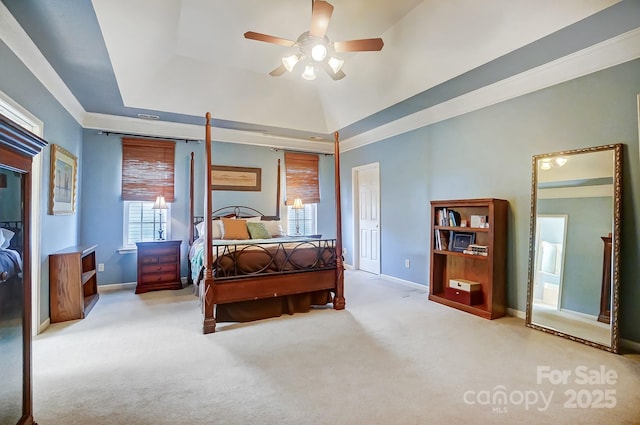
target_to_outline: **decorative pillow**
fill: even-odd
[[[212,239],[222,239],[222,224],[220,220],[212,220]],[[205,230],[204,225],[205,227],[205,221],[196,224],[196,229],[198,233],[198,237],[203,237]]]
[[[250,239],[247,227],[247,223],[245,220],[237,219],[229,219],[221,218],[223,230],[222,239],[227,240],[241,240]]]
[[[246,223],[253,222],[261,222],[261,217],[260,216],[254,217],[242,218],[248,222]]]
[[[5,249],[9,247],[11,239],[12,239],[15,234],[13,231],[4,228],[0,228],[0,249]]]
[[[262,222],[247,222],[247,226],[251,239],[268,239],[272,237],[267,230]]]
[[[273,237],[280,237],[285,236],[285,233],[283,229],[279,220],[270,220],[268,221],[262,221],[268,233]]]

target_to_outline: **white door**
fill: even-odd
[[[380,206],[379,193],[379,166],[377,163],[367,166],[356,168],[357,177],[358,195],[357,203],[358,207],[358,254],[358,268],[371,273],[380,274],[380,215],[379,210]]]

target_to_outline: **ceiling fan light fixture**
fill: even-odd
[[[324,44],[320,43],[318,43],[313,46],[311,50],[311,55],[313,59],[317,62],[319,62],[323,61],[326,57],[328,52],[327,53],[327,48]]]
[[[334,57],[330,57],[327,62],[328,62],[329,67],[330,66],[334,73],[338,73],[342,67],[344,63],[344,60]]]
[[[302,77],[306,80],[314,80],[316,77],[314,66],[311,64],[307,64],[307,65],[304,72],[303,71]]]
[[[294,54],[282,58],[282,62],[285,67],[290,73],[298,62],[299,62],[300,58],[298,55]]]

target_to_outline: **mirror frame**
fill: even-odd
[[[525,326],[601,349],[615,353],[619,353],[619,330],[618,319],[619,307],[620,239],[621,235],[622,179],[622,144],[612,144],[601,146],[536,155],[532,156],[532,178],[529,249],[526,317]],[[584,153],[604,151],[609,150],[614,151],[613,199],[612,260],[611,305],[611,345],[607,346],[556,330],[532,323],[533,286],[535,253],[535,244],[537,197],[538,160],[549,157],[562,156],[567,156]]]

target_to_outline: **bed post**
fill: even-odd
[[[276,216],[279,221],[280,217],[280,205],[281,183],[281,164],[280,166],[281,161],[279,157],[278,159],[277,166],[277,185],[276,206]]]
[[[344,287],[344,268],[342,254],[342,241],[341,218],[340,174],[340,163],[339,140],[339,134],[336,130],[334,134],[334,146],[335,190],[336,214],[336,245],[335,249],[336,255],[336,273],[335,294],[333,304],[335,310],[341,310],[345,308]]]
[[[212,201],[211,178],[212,151],[211,132],[211,115],[208,111],[206,114],[205,161],[205,200],[204,211],[205,229],[204,274],[203,311],[204,316],[203,321],[203,331],[205,334],[215,332],[216,322],[214,313],[215,311],[216,290],[212,271],[213,267],[212,244]]]
[[[193,245],[195,239],[194,228],[194,152],[191,152],[190,157],[190,171],[189,194],[190,198],[189,208],[189,212],[190,216],[189,221],[190,225],[189,230],[189,246]]]

